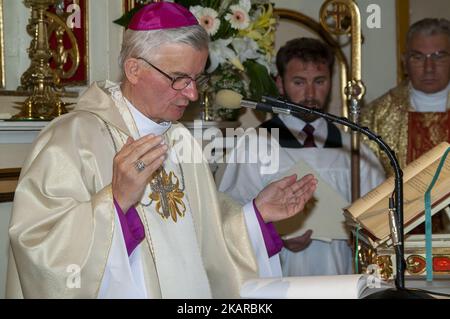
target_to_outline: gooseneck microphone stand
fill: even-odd
[[[404,250],[403,209],[403,174],[393,150],[382,140],[382,138],[371,131],[366,127],[361,126],[351,121],[344,117],[339,117],[322,111],[318,109],[267,96],[263,96],[260,103],[246,100],[242,100],[241,106],[278,114],[284,114],[297,116],[301,117],[301,115],[306,113],[313,114],[332,122],[346,126],[367,136],[377,144],[387,155],[394,170],[395,178],[394,196],[389,200],[389,210],[394,212],[393,225],[391,223],[391,231],[392,239],[395,251],[396,265],[396,274],[395,283],[396,289],[389,289],[369,295],[369,298],[431,298],[428,294],[422,292],[405,289],[405,280],[404,275],[405,271]]]

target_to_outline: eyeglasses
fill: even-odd
[[[429,58],[436,64],[441,64],[445,63],[450,55],[450,53],[446,51],[439,51],[427,54],[424,54],[420,52],[414,51],[408,54],[408,58],[411,63],[412,64],[416,66],[421,65],[423,65],[425,61]]]
[[[200,84],[205,78],[204,74],[203,74],[199,76],[195,79],[191,77],[186,75],[184,76],[173,77],[169,75],[148,61],[144,58],[140,57],[135,58],[141,60],[142,60],[170,80],[171,80],[171,87],[175,90],[180,91],[184,89],[188,86],[193,82]]]

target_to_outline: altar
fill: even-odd
[[[402,223],[397,226],[390,214],[395,211],[395,207],[389,207],[395,182],[393,176],[343,210],[348,227],[352,230],[355,250],[355,271],[362,273],[372,273],[387,281],[393,281],[394,277],[399,276],[398,257],[403,258],[405,269],[404,275],[407,282],[406,288],[438,289],[450,294],[450,236],[448,227],[438,233],[431,228],[431,217],[438,213],[450,220],[450,198],[448,189],[450,184],[450,160],[447,155],[450,144],[446,142],[442,142],[406,166],[403,170],[403,179],[402,206],[403,210]],[[425,223],[429,219],[429,234],[419,234],[416,227]],[[397,233],[402,233],[404,237],[404,242],[397,240]],[[399,253],[403,251],[404,257]]]

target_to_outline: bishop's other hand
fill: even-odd
[[[259,193],[255,199],[255,204],[265,222],[273,222],[289,218],[302,211],[307,201],[312,197],[317,185],[317,179],[311,174],[306,175],[297,180],[297,175],[294,174],[274,182],[268,185]]]

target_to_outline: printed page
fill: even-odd
[[[248,280],[242,285],[240,294],[242,298],[271,299],[357,299],[362,295],[367,295],[366,289],[376,290],[377,289],[384,289],[391,286],[384,282],[373,276],[361,274],[355,274],[353,275],[321,276],[287,277],[277,278],[263,278]]]

